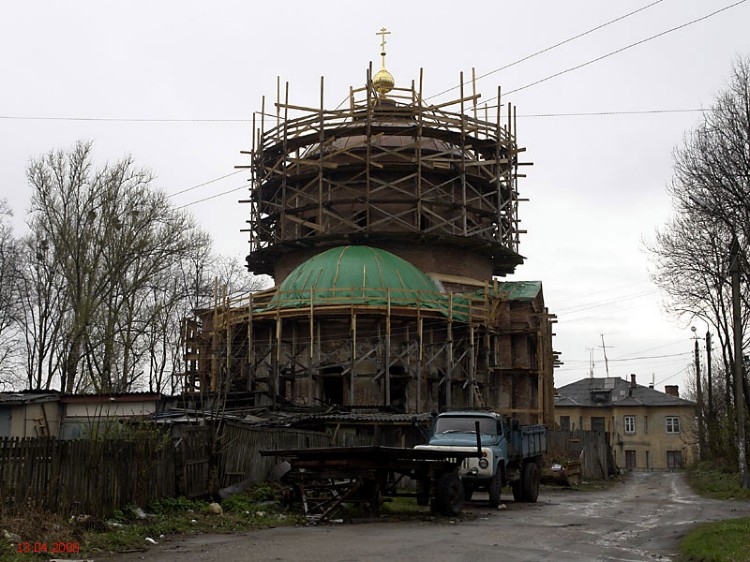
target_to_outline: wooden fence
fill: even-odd
[[[174,475],[174,455],[168,441],[151,439],[65,440],[2,438],[0,442],[0,513],[18,513],[28,508],[37,508],[68,515],[85,513],[102,517],[127,504],[145,505],[153,499],[175,495],[176,490]]]
[[[130,505],[145,507],[155,499],[184,495],[193,499],[215,494],[218,489],[247,480],[257,482],[265,480],[276,461],[273,457],[261,457],[258,452],[265,449],[318,447],[331,445],[331,437],[326,433],[288,429],[255,428],[236,423],[224,424],[216,449],[211,447],[214,429],[208,426],[182,426],[176,438],[151,436],[146,437],[78,440],[0,438],[0,515],[19,513],[30,507],[66,515],[87,514],[101,518],[110,516],[114,510]]]
[[[259,450],[310,448],[332,446],[331,439],[326,433],[290,429],[256,428],[230,422],[224,428],[219,459],[220,486],[225,487],[247,480],[257,482],[265,480],[277,461],[274,457],[260,457]]]
[[[547,432],[548,458],[557,462],[574,461],[581,460],[581,477],[590,480],[605,479],[612,475],[616,474],[617,470],[609,440],[609,434],[596,431],[578,431],[559,430]]]
[[[247,481],[258,482],[267,478],[276,461],[274,457],[260,457],[259,451],[272,449],[326,447],[334,444],[330,434],[292,429],[255,428],[236,422],[228,422],[223,427],[215,447],[211,447],[215,429],[207,426],[182,426],[175,438],[153,436],[130,438],[75,440],[0,438],[0,515],[22,512],[31,507],[66,515],[87,514],[106,518],[115,510],[130,504],[145,507],[154,499],[183,495],[194,498],[214,494],[221,488]],[[581,460],[582,478],[587,479],[603,479],[617,472],[607,434],[588,431],[553,431],[548,434],[548,459],[558,461]]]

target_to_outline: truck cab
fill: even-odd
[[[466,500],[470,499],[475,490],[488,490],[490,507],[499,506],[501,488],[507,484],[511,485],[515,501],[536,502],[538,496],[542,457],[546,450],[546,428],[542,425],[519,426],[518,421],[494,412],[478,411],[443,412],[434,419],[433,432],[428,444],[416,448],[435,450],[474,451],[481,450],[481,454],[464,460],[459,470],[464,489]]]

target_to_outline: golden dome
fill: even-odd
[[[391,91],[395,85],[394,77],[384,68],[376,73],[373,79],[373,86],[380,97],[384,97],[387,93]]]

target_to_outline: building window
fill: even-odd
[[[627,434],[635,434],[636,430],[636,425],[635,416],[630,415],[626,415],[624,418],[624,432]]]
[[[666,419],[666,432],[669,434],[673,434],[680,433],[680,422],[679,417],[673,416],[667,416]]]
[[[570,430],[570,416],[560,416],[559,424],[560,424],[561,429],[566,430]]]
[[[594,431],[605,432],[606,428],[605,417],[591,417],[591,430]]]
[[[647,434],[648,434],[648,416],[644,416],[644,433]]]

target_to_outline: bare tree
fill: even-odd
[[[686,135],[674,155],[674,175],[669,189],[675,211],[673,219],[658,232],[654,242],[649,248],[655,268],[652,278],[668,296],[668,309],[685,318],[701,318],[712,326],[719,336],[726,403],[737,403],[732,378],[734,371],[731,292],[729,273],[731,240],[739,240],[743,263],[742,314],[743,334],[750,321],[750,270],[747,266],[748,246],[750,242],[750,57],[735,60],[727,87],[717,95],[715,105],[704,114],[703,122]],[[747,375],[743,382],[746,407],[750,407]],[[747,347],[749,339],[744,337],[743,348]]]
[[[25,367],[27,388],[49,390],[55,380],[59,379],[62,359],[61,348],[61,335],[65,328],[64,323],[66,317],[63,284],[63,279],[49,255],[47,239],[37,240],[33,234],[24,239],[23,244],[22,272],[20,278],[20,298],[22,310],[19,321],[25,344]]]
[[[0,385],[12,384],[16,357],[19,346],[17,323],[19,311],[18,298],[18,282],[20,263],[20,244],[14,237],[9,220],[13,213],[5,200],[0,200]]]
[[[52,152],[31,162],[26,175],[33,189],[30,225],[36,239],[46,241],[48,263],[62,279],[64,306],[58,308],[62,317],[59,323],[64,350],[60,373],[62,389],[67,392],[78,390],[125,391],[139,385],[149,362],[148,336],[156,317],[163,312],[151,297],[165,281],[165,274],[186,256],[197,252],[196,248],[210,242],[201,234],[188,214],[174,210],[165,194],[152,188],[152,174],[136,167],[130,157],[96,170],[93,166],[90,143],[78,143],[72,150]]]
[[[244,264],[237,259],[232,257],[219,255],[213,260],[211,268],[212,277],[218,280],[219,286],[226,287],[226,291],[228,296],[251,293],[268,286],[267,278],[260,276],[256,276],[249,272]]]

